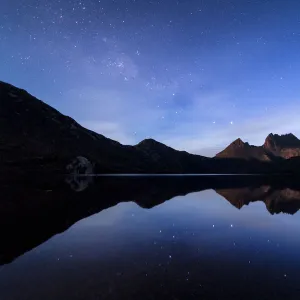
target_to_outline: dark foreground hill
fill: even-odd
[[[283,157],[280,162],[269,159],[265,161],[260,160],[258,156],[247,157],[230,155],[219,158],[211,158],[190,154],[184,151],[178,151],[154,140],[150,139],[145,140],[134,146],[123,145],[104,136],[91,131],[83,127],[71,118],[62,114],[53,108],[23,90],[6,83],[0,81],[0,161],[1,171],[14,170],[15,172],[42,171],[62,173],[66,172],[66,166],[75,158],[79,156],[85,157],[92,162],[97,173],[270,173],[293,169],[295,164],[300,163],[297,159],[287,163],[282,163]],[[281,153],[291,153],[286,150],[279,149],[276,144],[269,144]],[[295,140],[292,146],[299,147]]]

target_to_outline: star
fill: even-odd
[[[268,22],[264,21],[261,14],[272,1],[247,1],[246,7],[237,0],[224,1],[166,0],[139,1],[135,0],[118,1],[88,0],[68,1],[58,0],[36,1],[18,1],[20,5],[10,5],[10,1],[1,1],[0,49],[1,63],[0,78],[26,89],[51,106],[63,108],[65,114],[96,129],[101,134],[120,143],[133,145],[137,140],[136,128],[144,128],[137,134],[141,140],[149,136],[158,136],[172,148],[214,157],[222,136],[234,141],[240,134],[248,134],[250,124],[255,124],[255,131],[251,136],[254,144],[269,130],[297,130],[298,92],[298,83],[295,73],[300,67],[297,50],[300,46],[299,33],[294,23],[299,19],[298,2],[290,0],[290,5],[273,5],[268,11]],[[272,115],[272,123],[266,114]],[[278,15],[282,16],[278,26]],[[248,25],[254,22],[255,26]]]

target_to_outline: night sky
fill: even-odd
[[[178,149],[182,149],[195,153],[211,156],[238,137],[253,144],[261,144],[270,132],[282,134],[292,132],[300,138],[300,1],[292,0],[130,0],[0,0],[0,79],[22,88],[74,119],[84,126],[126,144],[134,144],[145,138],[151,137]]]

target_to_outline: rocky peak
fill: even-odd
[[[146,139],[142,141],[138,144],[137,143],[137,147],[150,148],[164,147],[165,147],[167,146],[153,139],[149,138],[150,139]]]
[[[281,135],[271,133],[271,134],[268,135],[263,146],[265,148],[269,150],[279,150],[285,148],[295,148],[300,147],[300,140],[294,135],[292,133]]]
[[[264,148],[269,149],[274,149],[276,148],[275,137],[273,133],[270,133],[265,140],[264,145],[263,144]]]
[[[235,148],[240,147],[238,148],[244,147],[250,144],[246,143],[245,143],[242,141],[243,140],[239,138],[237,139],[228,146],[231,148]]]

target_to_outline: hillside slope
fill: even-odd
[[[97,172],[130,173],[134,172],[139,173],[183,172],[194,171],[200,172],[204,171],[205,166],[202,162],[209,159],[201,156],[191,155],[185,152],[178,151],[157,142],[146,140],[135,146],[126,146],[84,128],[71,118],[62,114],[53,108],[24,91],[4,82],[0,82],[0,126],[1,130],[0,139],[0,164],[24,166],[31,168],[39,166],[61,170],[75,157],[84,156],[97,165]]]
[[[95,172],[100,173],[157,173],[162,174],[175,173],[179,174],[196,173],[200,174],[207,173],[270,173],[280,170],[288,171],[293,163],[278,165],[282,160],[273,160],[279,156],[274,154],[276,150],[288,153],[286,149],[279,142],[266,144],[266,147],[255,147],[237,140],[221,154],[215,158],[209,158],[176,150],[152,139],[147,139],[134,146],[123,145],[104,136],[89,130],[83,127],[70,117],[64,115],[40,100],[23,90],[6,83],[0,81],[0,160],[1,172],[14,171],[40,171],[65,173],[68,164],[76,157],[82,156],[88,159],[95,167]],[[271,146],[275,149],[270,151]]]

